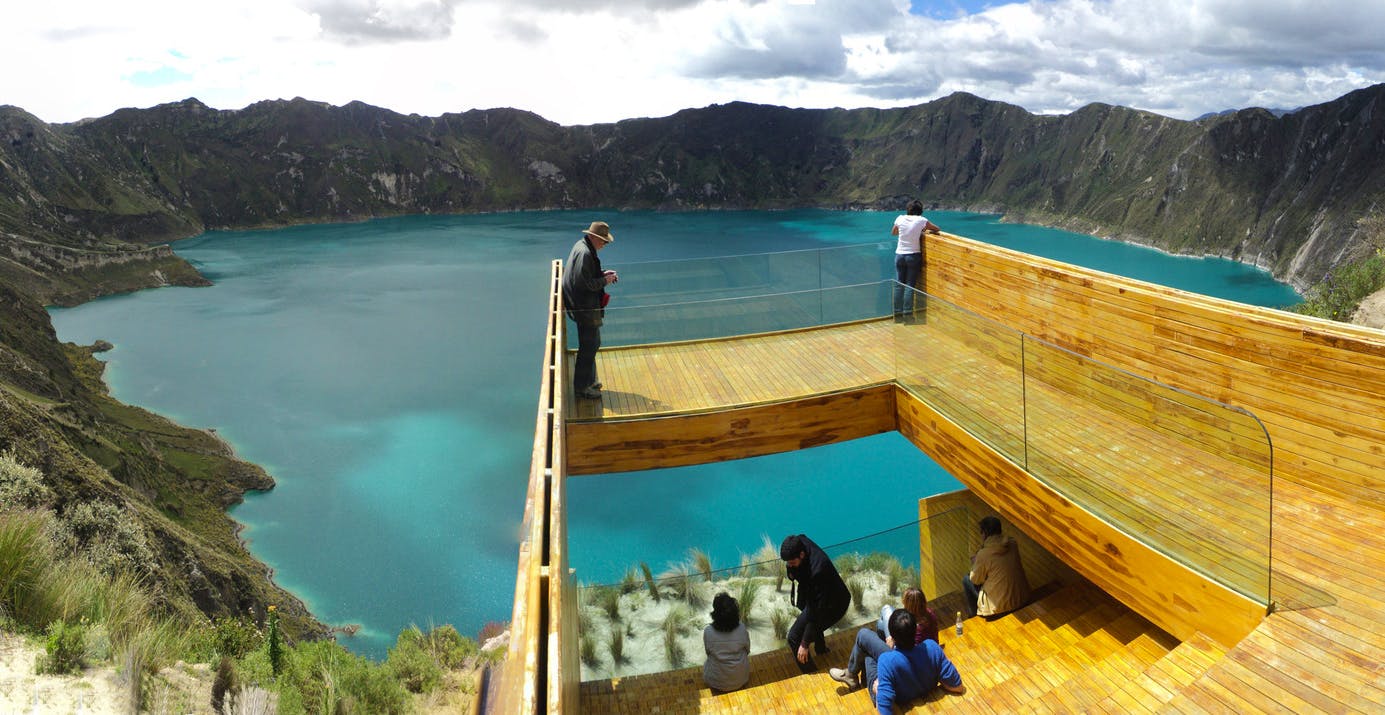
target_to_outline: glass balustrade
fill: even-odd
[[[1269,587],[1272,451],[1266,428],[1250,412],[1128,373],[1012,329],[916,290],[914,318],[897,324],[894,333],[896,380],[902,387],[1066,497],[1157,550],[1259,603],[1269,603]]]
[[[894,270],[884,244],[862,244],[810,250],[686,260],[645,262],[615,266],[621,279],[607,290],[611,301],[601,312],[603,348],[722,338],[792,330],[882,317],[890,313],[889,287],[880,281]],[[576,349],[576,330],[569,330],[568,348]]]

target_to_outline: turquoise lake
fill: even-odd
[[[51,313],[60,339],[84,344],[108,339],[106,378],[116,398],[157,411],[191,427],[214,428],[246,459],[263,465],[279,482],[272,492],[251,495],[234,512],[255,555],[275,569],[277,582],[301,597],[324,622],[364,626],[348,647],[380,658],[402,628],[448,623],[473,636],[487,621],[508,621],[537,399],[549,261],[566,256],[579,231],[595,218],[610,221],[617,241],[600,255],[605,266],[629,275],[642,261],[744,254],[888,241],[894,213],[799,210],[779,212],[537,212],[455,217],[422,216],[266,231],[209,233],[174,246],[216,284],[208,288],[167,288],[108,298]],[[617,580],[629,565],[645,561],[657,571],[699,546],[720,566],[729,566],[770,538],[801,531],[828,545],[915,520],[917,497],[957,487],[958,483],[896,434],[793,453],[683,469],[575,478],[570,481],[570,555],[579,578],[590,583]],[[1000,223],[995,216],[932,211],[928,217],[946,230],[1026,252],[1245,303],[1281,307],[1297,302],[1295,292],[1254,268],[1221,259],[1193,259],[1040,227]]]

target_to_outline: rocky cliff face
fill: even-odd
[[[1188,122],[1119,107],[1092,105],[1064,117],[1036,116],[1018,107],[959,93],[918,107],[890,110],[800,110],[736,103],[605,125],[565,128],[526,112],[501,108],[432,117],[407,116],[359,103],[339,107],[303,100],[262,102],[238,111],[215,111],[192,99],[146,110],[128,110],[75,125],[47,125],[15,107],[0,108],[0,230],[20,238],[93,251],[116,251],[122,244],[163,242],[212,228],[242,228],[402,214],[596,206],[685,208],[816,206],[897,208],[899,197],[919,196],[935,206],[993,211],[1188,253],[1221,255],[1255,263],[1303,287],[1361,249],[1353,243],[1354,219],[1375,207],[1385,186],[1383,84],[1278,117],[1256,108]],[[170,269],[166,256],[148,254],[149,270],[112,291],[167,280],[196,280]],[[51,276],[53,268],[11,256],[19,264]],[[74,300],[71,287],[55,286],[49,293]]]

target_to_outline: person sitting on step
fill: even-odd
[[[927,599],[921,589],[912,586],[905,589],[901,597],[902,607],[914,615],[917,625],[917,629],[914,640],[916,645],[926,640],[939,641],[939,619],[936,613],[928,605]],[[877,631],[882,638],[888,635],[888,618],[896,608],[891,605],[884,605],[881,610],[881,616],[878,622]]]
[[[926,640],[916,645],[911,642],[917,630],[917,624],[912,613],[905,609],[896,609],[889,617],[889,638],[883,642],[872,628],[861,628],[846,669],[831,668],[828,675],[852,690],[858,686],[857,679],[863,673],[869,694],[880,715],[891,715],[894,704],[905,704],[927,695],[939,686],[948,692],[960,694],[966,690],[959,673],[935,640]]]
[[[1017,543],[1013,536],[1002,537],[1000,520],[994,516],[986,516],[979,523],[983,544],[972,558],[971,572],[963,577],[963,586],[969,608],[969,614],[992,618],[1006,614],[1025,605],[1030,597],[1030,588],[1020,560]]]

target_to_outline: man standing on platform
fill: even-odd
[[[573,375],[574,394],[579,398],[600,399],[602,385],[597,379],[595,358],[600,346],[600,333],[607,297],[605,287],[617,281],[618,277],[614,270],[603,270],[597,253],[612,242],[614,238],[607,223],[594,220],[574,245],[566,264],[563,279],[563,296],[565,311],[577,326],[578,349]]]
[[[792,582],[791,603],[802,611],[787,632],[788,645],[801,671],[806,673],[817,670],[808,649],[808,643],[812,641],[818,654],[828,652],[824,631],[836,624],[845,614],[850,603],[850,592],[827,554],[804,534],[786,536],[781,545],[781,557],[786,564],[788,577]]]

